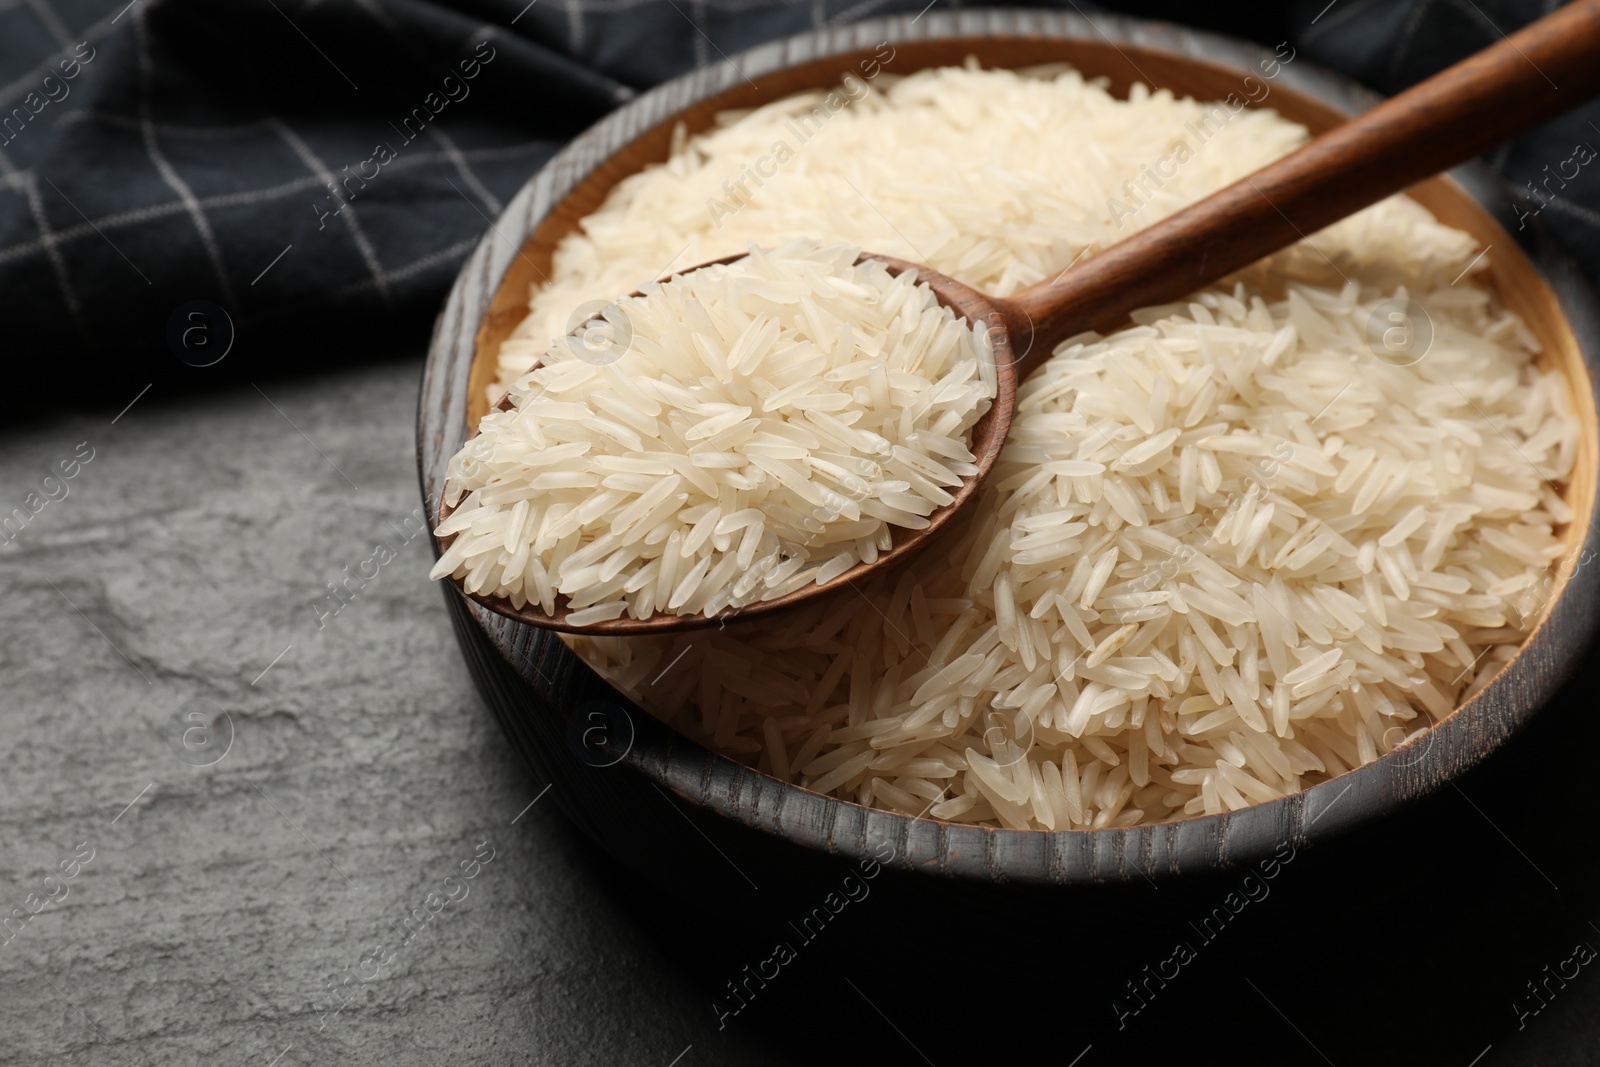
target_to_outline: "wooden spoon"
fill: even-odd
[[[866,252],[896,273],[914,269],[942,303],[972,322],[987,324],[999,375],[994,405],[973,428],[971,446],[977,472],[951,491],[953,501],[932,513],[924,530],[893,529],[893,548],[827,582],[712,616],[657,613],[640,621],[627,617],[584,625],[570,624],[563,604],[550,616],[532,604],[519,609],[503,598],[464,593],[499,614],[542,628],[595,635],[663,634],[748,619],[780,611],[902,563],[926,544],[972,499],[999,456],[1014,414],[1018,383],[1045,361],[1060,341],[1086,331],[1115,329],[1133,309],[1174,301],[1422,180],[1482,153],[1516,134],[1575,107],[1600,94],[1600,0],[1578,0],[1308,143],[1247,177],[1068,268],[1059,275],[1006,298],[992,297],[924,266]],[[441,521],[454,510],[441,503]],[[454,538],[440,538],[441,551]]]

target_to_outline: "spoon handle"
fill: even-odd
[[[1578,0],[1337,127],[1251,175],[1072,266],[1058,276],[997,302],[1015,339],[1022,339],[1019,378],[1037,367],[1060,341],[1085,330],[1114,328],[1135,308],[1173,301],[1423,179],[1480,154],[1516,134],[1579,105],[1600,92],[1600,0]]]

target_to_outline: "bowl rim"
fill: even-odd
[[[1451,783],[1524,726],[1570,676],[1599,622],[1596,568],[1582,567],[1600,544],[1600,500],[1595,498],[1573,570],[1561,576],[1535,628],[1491,682],[1422,735],[1376,760],[1289,796],[1234,811],[1117,828],[1074,830],[1013,829],[950,823],[873,808],[790,784],[706,748],[637,707],[578,658],[554,633],[505,619],[468,600],[462,603],[480,631],[539,698],[530,714],[590,707],[597,699],[626,715],[632,740],[616,759],[686,805],[808,848],[863,862],[876,859],[883,841],[895,846],[894,867],[952,878],[1054,885],[1146,880],[1228,869],[1266,858],[1284,841],[1299,847],[1355,828]],[[437,320],[419,397],[418,465],[431,538],[447,460],[467,436],[468,377],[476,356],[478,327],[522,245],[567,194],[616,152],[686,108],[766,74],[875,47],[968,38],[1034,38],[1109,44],[1248,73],[1275,54],[1256,44],[1184,27],[1123,16],[994,8],[877,19],[775,39],[663,83],[611,113],[552,157],[525,183],[464,263]],[[1513,203],[1506,186],[1487,168],[1471,162],[1447,174],[1528,256],[1581,351],[1596,408],[1596,368],[1600,366],[1600,309],[1577,267],[1537,218],[1517,232],[1506,226]],[[1281,86],[1348,115],[1370,107],[1383,97],[1302,57],[1280,69]],[[498,233],[514,227],[525,239],[513,250]],[[444,414],[430,433],[425,414]]]

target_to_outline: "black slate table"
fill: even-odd
[[[0,438],[0,516],[27,511],[0,540],[0,915],[0,1065],[606,1064],[966,1063],[1025,1053],[1058,1066],[1146,1062],[1521,1065],[1600,1063],[1600,965],[1577,946],[1600,946],[1594,787],[1600,740],[1591,674],[1479,771],[1392,819],[1292,861],[1271,888],[1135,1010],[1123,987],[1165,962],[1144,946],[1176,938],[1226,888],[1147,887],[1150,923],[1122,954],[1040,948],[1094,919],[1066,896],[1052,913],[952,917],[942,936],[1000,946],[1007,966],[977,969],[956,946],[944,967],[911,973],[874,940],[871,916],[795,961],[736,1017],[718,1018],[727,983],[769,953],[770,931],[732,928],[666,897],[575,833],[509,750],[463,668],[417,522],[413,430],[419,363],[400,359],[342,373],[180,396],[143,394],[124,410],[10,426]]]

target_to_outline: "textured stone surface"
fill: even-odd
[[[521,814],[543,784],[532,781],[507,751],[467,678],[440,600],[425,576],[429,556],[423,537],[405,543],[395,527],[417,506],[413,423],[418,368],[400,363],[307,382],[166,401],[156,392],[111,424],[113,414],[34,427],[0,445],[0,508],[22,505],[49,465],[70,457],[81,441],[94,455],[0,554],[0,909],[27,908],[27,893],[60,895],[63,883],[44,881],[81,841],[94,858],[64,885],[67,895],[26,923],[0,953],[0,1064],[667,1063],[713,1021],[702,996],[690,999],[666,958],[596,886],[617,878],[544,802]],[[203,746],[183,761],[175,713],[191,700],[209,700],[232,721],[233,743],[214,765]],[[485,841],[494,857],[404,946],[396,926]],[[373,556],[376,541],[395,549],[396,557],[335,616],[324,585]],[[370,982],[351,980],[348,1007],[323,1019],[312,1005],[325,1005],[330,982],[382,946],[394,953],[388,967]],[[696,1062],[740,1055],[738,1044],[700,1039]]]
[[[1148,890],[1149,926],[1116,955],[1043,947],[1096,918],[1066,896],[1033,914],[951,915],[948,968],[901,968],[872,936],[896,906],[887,890],[849,912],[722,1030],[710,1004],[743,967],[767,958],[789,915],[773,913],[770,931],[737,931],[673,905],[578,836],[515,760],[468,680],[437,589],[426,583],[427,546],[396,529],[418,505],[412,437],[418,366],[407,362],[199,397],[144,396],[113,424],[115,412],[18,428],[0,441],[0,517],[26,502],[48,469],[87,442],[94,455],[0,552],[0,914],[61,894],[0,948],[0,1065],[605,1064],[809,1064],[842,1061],[954,1065],[1028,1049],[1053,1064],[1168,1063],[1194,1055],[1196,1034],[1229,1041],[1239,1063],[1442,1063],[1449,1067],[1591,1063],[1600,1038],[1600,960],[1536,1002],[1526,986],[1570,959],[1576,942],[1600,945],[1600,895],[1593,822],[1594,669],[1483,768],[1394,818],[1299,858],[1212,943],[1189,933],[1236,883]],[[1183,937],[1200,947],[1199,958],[1126,1020],[1112,1006]],[[185,749],[179,711],[209,700],[233,727],[231,747]],[[326,583],[358,570],[381,540],[397,554],[334,615]],[[467,890],[407,942],[399,924],[432,893]],[[481,847],[494,855],[468,882],[443,882]],[[997,945],[1000,963],[968,970],[963,949]],[[350,973],[348,1005],[328,1015],[329,985]],[[80,845],[94,859],[57,881]]]

